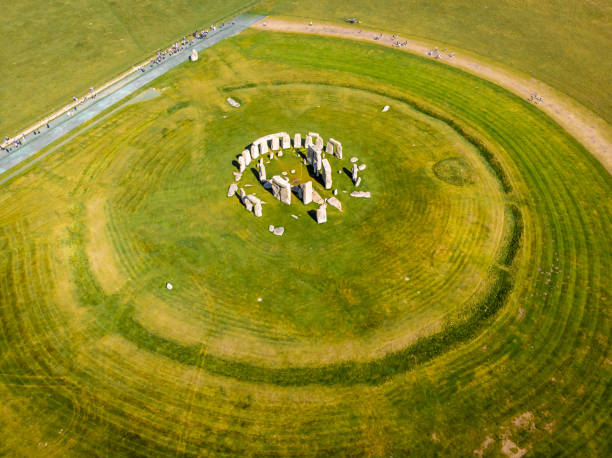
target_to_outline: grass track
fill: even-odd
[[[2,364],[0,368],[1,393],[28,406],[31,416],[25,416],[17,403],[6,403],[1,429],[7,438],[18,434],[25,440],[7,444],[8,450],[38,450],[41,445],[54,453],[95,454],[103,450],[116,454],[373,454],[471,454],[490,436],[494,442],[486,452],[499,455],[505,439],[537,454],[600,455],[608,448],[610,399],[609,308],[611,257],[611,177],[580,145],[535,108],[489,83],[435,63],[371,45],[324,38],[247,33],[206,52],[199,64],[178,68],[155,83],[166,88],[161,97],[120,111],[4,187],[7,196],[0,204],[0,262],[5,275],[0,283]],[[479,171],[480,184],[504,203],[519,209],[523,226],[519,252],[513,251],[513,233],[505,231],[507,250],[494,250],[502,279],[512,279],[513,287],[503,307],[467,338],[450,333],[452,345],[417,367],[399,357],[405,368],[373,385],[309,383],[291,387],[269,375],[290,369],[265,370],[266,383],[253,383],[251,367],[226,377],[215,374],[215,353],[205,352],[225,330],[233,340],[269,331],[267,343],[280,350],[309,340],[296,320],[291,340],[282,325],[301,317],[288,314],[299,302],[277,302],[281,310],[244,308],[236,301],[227,301],[212,287],[219,276],[248,270],[248,257],[223,254],[228,247],[270,242],[266,227],[224,197],[228,180],[215,173],[259,131],[265,113],[266,131],[295,129],[291,122],[308,123],[328,136],[353,125],[380,131],[380,151],[361,137],[342,142],[368,163],[368,187],[386,197],[346,214],[337,226],[335,217],[322,230],[349,230],[353,219],[373,218],[373,203],[393,209],[393,195],[384,194],[382,183],[406,188],[406,225],[411,237],[423,237],[423,250],[436,247],[431,231],[418,230],[418,224],[459,222],[425,204],[428,193],[439,192],[442,208],[461,215],[478,209],[457,187],[437,181],[430,167],[449,152],[461,152]],[[155,332],[134,335],[143,325],[130,320],[130,307],[144,291],[154,291],[167,276],[181,274],[173,295],[154,293],[173,307],[174,316],[203,329],[202,346],[194,346],[193,361],[182,365],[191,348],[167,338],[174,346],[169,352]],[[89,265],[87,203],[106,195],[108,244],[126,281],[115,295],[106,293]],[[504,194],[476,149],[452,131],[415,114],[400,98],[453,121],[464,134],[479,140],[500,164],[509,186]],[[402,165],[411,180],[389,175],[383,183],[381,175],[398,144],[388,126],[402,126],[404,138],[415,138],[416,149]],[[455,250],[445,256],[465,269],[459,250],[478,252],[468,241],[488,231],[459,232],[447,240]],[[365,303],[346,311],[339,329],[367,342],[352,326],[370,304]],[[271,257],[287,253],[299,226],[287,225],[288,233],[269,247]],[[421,280],[427,299],[442,298],[444,281],[425,281],[437,272],[435,266]],[[245,101],[240,111],[233,111],[223,102],[229,89]],[[297,99],[309,108],[321,101],[338,119],[288,103]],[[260,342],[243,360],[271,359]],[[209,259],[227,259],[228,271],[203,269]],[[356,107],[354,116],[339,117],[332,101]],[[386,96],[393,100],[389,118],[378,118]],[[282,208],[268,204],[264,213],[280,219]],[[211,233],[227,234],[222,248],[215,247]],[[42,386],[31,383],[35,376],[52,382]],[[32,424],[32,436],[24,436],[24,422]],[[199,233],[205,240],[185,239],[187,233]],[[527,413],[527,427],[513,420]],[[170,108],[187,101],[189,105],[170,113]],[[268,319],[264,327],[253,318],[258,315]],[[240,311],[230,322],[231,305]],[[239,359],[221,367],[238,367]],[[430,311],[415,307],[426,318]],[[312,329],[325,323],[310,321]]]

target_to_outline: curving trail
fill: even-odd
[[[534,78],[511,71],[493,63],[460,52],[450,59],[446,54],[441,59],[444,63],[464,70],[502,86],[522,98],[527,99],[535,92],[543,96],[543,102],[540,106],[542,110],[585,146],[604,166],[612,174],[612,129],[608,123],[577,102],[540,81]],[[362,29],[357,26],[349,26],[312,22],[312,26],[299,21],[294,21],[282,18],[266,17],[250,27],[260,30],[265,30],[342,37],[357,40],[374,42],[384,46],[393,47],[396,41],[408,43],[402,49],[416,54],[424,55],[436,45],[422,41],[400,36],[394,40],[390,35]],[[374,39],[381,34],[379,41]]]

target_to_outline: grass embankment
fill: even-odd
[[[163,95],[117,112],[3,187],[5,197],[0,203],[0,304],[0,394],[4,399],[0,426],[6,451],[82,454],[291,454],[465,455],[523,449],[535,454],[604,455],[610,433],[609,304],[612,263],[610,175],[575,141],[536,108],[488,82],[430,61],[369,44],[325,38],[249,32],[205,52],[198,63],[181,66],[154,83]],[[346,157],[355,155],[367,164],[363,187],[373,193],[371,201],[343,198],[344,213],[330,211],[328,224],[317,226],[301,204],[287,208],[257,189],[267,203],[259,220],[225,196],[234,169],[230,162],[253,138],[279,130],[320,132],[343,141]],[[434,165],[459,156],[475,170],[476,182],[459,187],[436,177]],[[509,186],[503,186],[483,151],[495,159]],[[284,225],[287,233],[278,239],[267,231],[268,224]],[[341,191],[351,189],[347,175],[333,174]],[[453,126],[415,110],[415,106],[453,121]],[[237,110],[224,100],[230,94],[244,104]],[[246,174],[240,183],[255,184],[255,177]]]
[[[382,31],[419,37],[468,50],[535,77],[577,100],[610,123],[612,119],[610,74],[612,70],[612,63],[602,61],[601,56],[612,40],[612,10],[605,0],[586,2],[559,2],[554,0],[534,1],[505,0],[492,2],[448,0],[441,2],[425,2],[417,0],[388,0],[376,3],[362,0],[344,3],[325,0],[305,3],[294,0],[266,0],[255,9],[264,13],[313,20],[341,22],[356,16],[361,22],[353,27],[378,28]]]

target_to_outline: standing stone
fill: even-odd
[[[245,161],[243,156],[241,154],[238,158],[239,170],[240,174],[241,173],[245,171]]]
[[[316,139],[316,145],[320,151],[321,150],[323,149],[323,138],[319,136]]]
[[[335,154],[338,159],[342,159],[343,157],[342,146],[339,142],[336,146],[336,149]]]
[[[323,182],[325,189],[331,189],[332,187],[332,171],[331,166],[328,160],[323,158],[322,163],[322,170]]]
[[[328,154],[333,154],[334,152],[334,146],[330,139],[327,143],[326,145],[325,152]]]
[[[262,182],[266,181],[266,171],[265,166],[263,162],[263,159],[260,159],[259,162],[259,170],[258,174],[259,176],[260,182]]]
[[[261,202],[257,202],[254,206],[254,208],[253,210],[256,217],[261,217],[262,215],[262,206]]]
[[[232,183],[229,187],[227,195],[227,197],[231,197],[234,196],[234,195],[238,189],[236,183]]]
[[[358,168],[356,164],[353,164],[352,171],[352,179],[353,183],[356,183],[358,176]]]
[[[355,183],[355,187],[359,187],[361,183],[362,180],[361,177],[357,177],[357,179]]]
[[[334,147],[334,154],[338,159],[342,159],[342,147],[341,143],[336,140],[330,137],[329,141]]]
[[[261,200],[256,197],[257,196],[251,195],[247,195],[245,201],[245,205],[248,209],[253,211],[256,217],[261,217],[262,215],[262,207]]]
[[[250,164],[251,160],[251,155],[249,151],[248,150],[244,150],[242,153],[242,157],[244,158],[245,166],[247,166]]]
[[[277,175],[272,177],[271,182],[273,195],[280,201],[289,205],[291,204],[291,187],[290,182]]]
[[[259,157],[259,148],[257,144],[252,144],[250,149],[250,153],[251,157],[253,160]]]
[[[327,222],[327,211],[326,213],[327,204],[324,204],[320,205],[316,212],[316,219],[318,224],[321,224]]]
[[[289,148],[291,147],[291,143],[289,135],[285,133],[283,133],[282,136],[282,148],[285,149]]]
[[[194,62],[198,60],[198,53],[196,49],[194,49],[191,51],[190,58],[189,56],[190,61]]]
[[[313,145],[312,138],[312,137],[309,133],[306,137],[305,143],[304,146],[306,148]]]
[[[260,153],[263,155],[268,154],[269,150],[268,143],[268,141],[266,140],[259,142],[260,148]]]
[[[277,136],[273,136],[275,137],[272,137],[272,145],[271,149],[274,151],[280,150],[279,139]]]
[[[300,133],[296,133],[294,136],[294,148],[301,148],[302,146],[301,135]]]
[[[318,175],[319,175],[322,168],[322,154],[320,149],[315,149],[314,152],[314,161],[313,166],[317,174]]]
[[[314,164],[315,148],[311,145],[308,146],[307,155],[307,163],[311,165]]]
[[[312,195],[313,189],[311,180],[307,182],[300,185],[300,186],[302,193],[302,200],[304,204],[310,204],[312,201]]]
[[[253,206],[252,202],[248,199],[245,199],[243,202],[243,203],[245,207],[249,212],[253,210]]]

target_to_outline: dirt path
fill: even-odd
[[[538,106],[588,149],[612,175],[612,128],[608,123],[577,102],[538,80],[456,51],[454,57],[450,58],[447,53],[439,60],[444,63],[467,71],[503,87],[523,98],[529,99],[531,94],[536,93],[543,98],[543,102]],[[407,38],[400,36],[394,40],[391,35],[360,29],[358,25],[348,26],[313,22],[311,27],[306,21],[294,21],[281,18],[268,17],[252,25],[254,29],[296,33],[315,34],[341,37],[371,42],[392,48],[395,41],[407,42],[407,45],[397,49],[425,56],[436,45],[434,44]],[[374,39],[380,35],[379,41]]]

